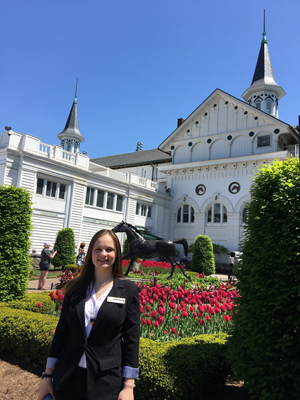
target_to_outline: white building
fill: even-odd
[[[214,243],[222,244],[230,250],[237,250],[242,236],[246,204],[250,201],[249,188],[256,169],[261,164],[299,154],[299,127],[293,127],[278,119],[278,102],[286,93],[275,81],[266,38],[264,33],[252,84],[243,94],[243,101],[217,88],[186,120],[179,119],[177,128],[155,149],[93,159],[79,152],[80,144],[84,139],[79,132],[76,96],[64,130],[58,136],[62,146],[41,143],[39,138],[26,134],[22,135],[9,129],[0,136],[0,183],[25,187],[32,193],[33,205],[33,221],[32,248],[40,249],[44,240],[54,241],[58,230],[68,226],[74,229],[77,244],[83,241],[88,243],[94,233],[101,228],[112,227],[122,220],[148,229],[152,234],[172,240],[186,237],[191,244],[197,235],[204,234],[210,237]]]

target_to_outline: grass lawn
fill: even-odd
[[[47,280],[49,278],[56,278],[57,276],[58,275],[62,273],[62,272],[61,268],[60,270],[55,269],[55,270],[50,269],[47,276]],[[32,272],[33,270],[32,277],[31,275],[30,280],[35,280],[39,279],[40,273],[41,272],[40,269],[33,269]]]

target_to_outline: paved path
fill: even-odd
[[[38,280],[30,280],[29,283],[27,291],[29,293],[37,292],[36,293],[45,291],[43,290],[37,290]],[[51,289],[51,285],[53,282],[53,286],[55,286],[55,284],[59,282],[59,279],[55,278],[50,278],[46,280],[45,288],[50,291]],[[223,281],[227,281],[227,274],[213,274],[212,276],[216,277]],[[60,274],[60,272],[57,273]]]

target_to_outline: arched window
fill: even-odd
[[[271,108],[272,104],[271,100],[267,100],[266,105],[266,112],[269,114],[271,114]]]
[[[179,208],[177,214],[177,223],[193,223],[194,221],[194,208],[187,204],[185,204]]]
[[[256,100],[255,106],[256,104],[256,108],[260,110],[261,108],[261,102],[259,99],[257,102]]]
[[[246,220],[248,213],[248,207],[249,203],[244,203],[242,207],[240,215],[241,225],[245,223],[246,221]]]
[[[227,223],[227,210],[225,206],[220,203],[213,203],[208,210],[207,215],[207,223],[212,224],[220,224]]]

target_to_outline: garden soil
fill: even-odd
[[[36,400],[39,385],[41,381],[41,375],[44,368],[40,365],[34,364],[30,362],[23,361],[7,353],[2,353],[0,356],[0,374],[1,378],[0,383],[0,400]],[[250,400],[247,390],[243,386],[243,382],[239,382],[229,379],[224,386],[217,391],[211,394],[207,400]],[[146,399],[135,399],[138,400],[148,400]]]

